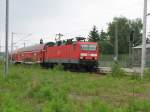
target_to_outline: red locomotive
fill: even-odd
[[[64,65],[65,68],[74,68],[78,69],[81,68],[85,68],[88,70],[92,70],[92,68],[95,68],[98,64],[99,57],[99,53],[98,46],[96,42],[85,42],[84,38],[79,37],[78,36],[77,41],[73,41],[73,39],[69,39],[66,41],[59,41],[55,43],[51,42],[49,42],[45,44],[41,41],[40,44],[28,47],[23,48],[16,50],[11,54],[11,58],[13,62],[18,63],[40,63],[42,66],[47,67],[52,67],[57,64],[60,64]]]

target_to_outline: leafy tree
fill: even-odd
[[[99,33],[96,26],[94,26],[92,30],[93,31],[90,31],[88,40],[92,42],[98,42],[100,40],[99,35]]]
[[[101,53],[106,54],[112,54],[113,52],[113,51],[112,48],[113,50],[113,45],[111,45],[108,35],[108,33],[103,31],[102,29],[100,33],[100,39],[99,44],[101,52]]]
[[[108,36],[110,37],[110,41],[113,46],[114,46],[116,31],[117,29],[118,34],[117,32],[118,38],[118,47],[119,53],[128,53],[129,49],[129,42],[130,34],[133,30],[134,32],[134,44],[139,44],[141,43],[137,41],[140,40],[141,40],[142,35],[141,33],[142,27],[142,23],[141,19],[131,20],[126,19],[128,18],[122,17],[115,17],[112,22],[111,21],[108,25]]]
[[[96,26],[93,27],[92,31],[90,31],[88,40],[94,42],[98,42],[98,43],[100,47],[101,52],[105,54],[113,54],[114,52],[115,42],[115,38],[117,32],[118,40],[118,47],[119,53],[128,53],[129,51],[129,44],[131,39],[130,38],[131,34],[134,38],[132,39],[133,41],[133,45],[136,46],[140,44],[141,44],[142,37],[142,33],[141,33],[143,25],[142,22],[142,20],[138,18],[139,19],[131,20],[124,17],[115,17],[112,22],[109,23],[108,26],[107,32],[104,32],[102,29],[99,35],[99,33]]]
[[[142,32],[141,34],[142,28],[143,27],[142,20],[138,18],[134,20],[129,20],[130,27],[130,31],[134,31],[133,37],[134,36],[133,42],[134,46],[136,46],[140,44],[141,44],[142,40]]]
[[[100,50],[102,54],[113,54],[114,50],[113,52],[113,47],[109,41],[110,40],[104,40],[106,41],[101,41],[99,42]]]

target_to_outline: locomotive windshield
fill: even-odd
[[[85,45],[81,45],[81,50],[96,51],[96,45],[83,44]]]

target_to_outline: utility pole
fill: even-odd
[[[146,48],[146,34],[147,20],[147,0],[144,0],[144,7],[143,20],[143,25],[144,23],[143,30],[142,43],[142,51],[141,64],[141,80],[143,78],[145,65],[146,56],[145,58]]]
[[[114,51],[115,53],[115,58],[114,59],[117,63],[118,59],[118,25],[116,21],[115,26],[115,44],[114,42],[115,46]]]
[[[24,41],[24,49],[26,47],[26,43]]]
[[[9,56],[8,51],[8,43],[9,29],[9,0],[6,0],[6,17],[5,30],[5,34],[6,32],[5,37],[6,35],[5,44],[5,68],[4,73],[5,71],[5,78],[7,76],[8,72],[8,60],[9,62],[8,58],[8,54]]]
[[[134,47],[134,39],[135,35],[134,37],[135,31],[133,29],[130,33],[129,40],[129,57],[130,63],[129,61],[129,66],[132,67],[133,63],[133,52],[132,47]]]
[[[0,53],[1,51],[1,36],[0,38]]]
[[[11,43],[11,60],[12,62],[12,58],[13,46],[14,42],[13,44],[13,39],[14,33],[12,31]]]

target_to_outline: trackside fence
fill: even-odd
[[[99,66],[104,67],[112,67],[114,63],[114,55],[110,54],[101,54],[99,62]],[[127,68],[132,66],[132,61],[130,60],[132,60],[129,55],[130,54],[120,54],[118,57],[118,62],[121,67],[126,67],[124,68],[128,67]]]

